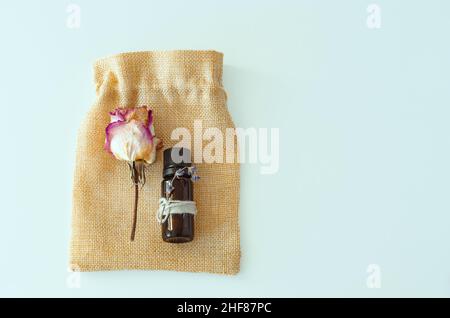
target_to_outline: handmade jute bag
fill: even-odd
[[[109,112],[118,107],[134,107],[146,105],[153,109],[155,134],[162,139],[165,149],[174,145],[180,140],[171,140],[172,130],[181,127],[188,128],[194,140],[194,121],[200,120],[203,128],[216,127],[225,135],[225,129],[234,127],[226,105],[226,93],[222,84],[223,54],[215,51],[168,51],[164,52],[143,52],[123,53],[95,61],[94,68],[96,98],[79,131],[73,189],[72,237],[70,252],[70,268],[75,271],[93,271],[134,269],[145,270],[166,270],[236,274],[240,269],[240,249],[238,215],[239,187],[239,163],[233,163],[206,163],[196,163],[201,180],[194,185],[194,198],[198,210],[195,219],[195,236],[192,242],[180,244],[166,243],[161,239],[161,227],[155,217],[158,206],[162,176],[162,151],[158,151],[156,162],[148,166],[145,185],[140,191],[136,237],[134,241],[130,241],[130,233],[134,192],[129,169],[125,162],[116,160],[103,149],[105,138],[105,128],[110,120]]]

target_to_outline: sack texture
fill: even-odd
[[[70,268],[75,271],[93,271],[134,269],[141,270],[167,270],[234,274],[239,271],[240,250],[238,216],[239,194],[239,163],[196,163],[201,179],[194,186],[194,197],[198,211],[195,220],[195,236],[192,242],[180,244],[163,243],[161,236],[161,227],[156,220],[162,175],[162,150],[158,152],[156,162],[147,168],[145,186],[140,190],[136,236],[134,243],[130,241],[134,190],[126,162],[117,160],[103,149],[105,138],[105,129],[110,119],[109,112],[118,107],[133,107],[147,105],[153,109],[156,136],[162,139],[165,148],[175,145],[178,141],[170,139],[174,128],[186,127],[194,140],[194,120],[201,120],[203,128],[216,127],[225,135],[225,129],[234,127],[226,106],[226,94],[222,85],[223,54],[213,51],[169,51],[165,52],[137,52],[120,54],[98,60],[94,65],[96,99],[79,130],[73,191],[72,236],[70,254]]]

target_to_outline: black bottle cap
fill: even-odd
[[[163,178],[174,175],[175,171],[181,168],[191,166],[191,153],[188,148],[178,147],[170,148],[164,150],[163,155]]]

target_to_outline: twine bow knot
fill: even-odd
[[[195,202],[187,200],[185,201],[168,199],[163,197],[161,197],[159,201],[159,208],[157,214],[157,221],[161,224],[165,222],[171,214],[180,214],[187,213],[195,215],[197,211]]]

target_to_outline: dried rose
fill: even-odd
[[[134,108],[119,108],[110,113],[111,118],[111,122],[106,128],[106,136],[105,149],[114,155],[116,159],[122,160],[130,162],[142,160],[149,164],[154,163],[156,156],[156,147],[160,141],[155,136],[153,124],[153,117],[152,110],[145,106]]]
[[[110,112],[111,119],[110,123],[106,126],[105,150],[111,153],[116,159],[126,161],[130,167],[132,180],[135,186],[135,198],[133,214],[133,221],[131,239],[133,242],[135,236],[137,216],[138,190],[138,186],[145,184],[145,167],[155,161],[156,157],[156,150],[162,146],[160,140],[155,135],[152,110],[145,106],[131,108],[117,108],[114,112]]]

